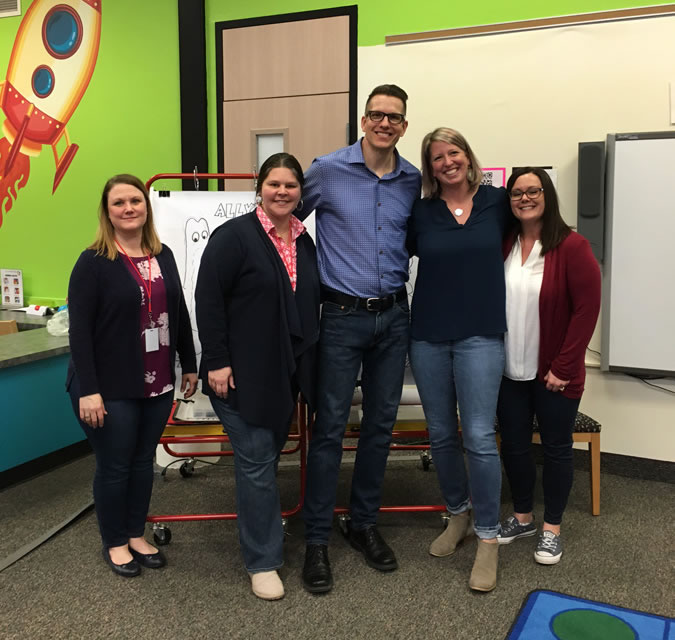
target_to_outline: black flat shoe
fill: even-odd
[[[309,544],[306,548],[306,552],[305,561],[302,574],[303,584],[307,591],[314,594],[325,593],[331,590],[333,585],[333,580],[327,552],[327,545],[313,544]]]
[[[348,532],[347,539],[353,548],[361,552],[364,556],[367,564],[373,568],[382,571],[392,571],[398,568],[397,560],[392,550],[383,539],[375,525],[372,525],[362,530],[355,530],[348,524]]]
[[[115,574],[128,578],[135,577],[141,574],[141,567],[136,560],[123,564],[115,564],[110,557],[109,550],[105,546],[102,550],[102,554],[105,561]]]
[[[167,565],[167,560],[163,553],[159,549],[156,553],[150,554],[143,554],[135,550],[131,547],[128,547],[135,561],[143,567],[151,569],[157,569]]]

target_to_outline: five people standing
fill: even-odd
[[[309,446],[304,507],[306,554],[301,578],[310,593],[328,593],[334,584],[328,553],[345,430],[356,384],[363,390],[363,414],[351,487],[347,539],[371,567],[384,572],[397,569],[397,558],[376,527],[383,479],[401,394],[407,350],[428,424],[432,455],[449,517],[448,527],[429,546],[431,556],[448,557],[473,532],[479,540],[469,587],[488,592],[497,585],[498,546],[536,533],[532,512],[535,469],[529,454],[533,416],[537,418],[544,447],[544,526],[534,559],[543,564],[556,564],[562,555],[560,526],[572,480],[572,431],[585,379],[583,358],[599,312],[600,273],[587,242],[562,222],[552,181],[541,168],[515,170],[505,190],[482,185],[482,168],[466,139],[454,129],[436,128],[422,142],[422,174],[395,149],[406,128],[407,93],[394,84],[378,85],[368,97],[360,125],[365,136],[352,145],[316,159],[303,176],[298,160],[286,153],[275,154],[263,162],[256,187],[256,209],[215,229],[203,254],[195,293],[203,385],[234,449],[239,541],[254,594],[268,600],[282,598],[285,590],[276,570],[283,565],[283,534],[276,471],[299,393],[316,413]],[[180,353],[186,397],[196,391],[195,355],[186,307],[172,254],[155,236],[147,190],[133,176],[117,176],[107,183],[101,204],[99,238],[76,264],[69,288],[72,361],[67,382],[74,408],[97,455],[95,494],[106,562],[120,576],[138,575],[140,566],[161,567],[166,559],[142,538],[152,484],[152,456],[173,401],[173,357]],[[498,413],[504,461],[514,500],[514,515],[500,526],[501,467],[493,425]],[[406,292],[409,254],[420,258],[411,315]],[[318,251],[300,219],[315,210]]]

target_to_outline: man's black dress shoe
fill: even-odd
[[[130,578],[140,575],[141,571],[141,567],[136,560],[132,560],[131,562],[123,564],[115,564],[110,557],[109,550],[103,546],[102,553],[104,559],[113,572],[120,576]]]
[[[348,533],[347,538],[352,547],[361,552],[364,556],[367,564],[372,567],[381,571],[392,571],[398,568],[397,560],[392,550],[383,539],[375,525],[371,525],[362,530],[354,530],[348,523]]]
[[[143,567],[153,569],[161,568],[167,564],[167,560],[163,553],[159,550],[152,554],[143,554],[135,550],[129,545],[129,549],[135,561]]]
[[[333,580],[327,550],[327,545],[315,544],[308,544],[306,547],[306,553],[302,576],[305,589],[311,593],[325,593],[331,590],[333,585]]]

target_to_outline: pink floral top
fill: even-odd
[[[290,216],[291,244],[287,244],[278,236],[274,225],[259,205],[256,210],[256,214],[264,229],[273,243],[287,270],[293,291],[296,291],[297,277],[297,250],[296,239],[307,230],[301,221],[293,215]]]
[[[145,397],[153,397],[172,391],[174,387],[171,381],[171,371],[169,338],[168,312],[165,286],[159,264],[155,257],[151,257],[151,266],[149,270],[147,257],[130,257],[136,268],[125,257],[124,261],[130,273],[140,288],[141,296],[140,328],[144,362]],[[149,352],[145,349],[146,341],[146,332],[151,326],[157,327],[159,331],[159,349]],[[152,325],[149,310],[146,287],[150,289],[152,308]],[[151,287],[148,279],[151,271],[152,278]],[[141,280],[139,274],[143,277],[145,284]]]

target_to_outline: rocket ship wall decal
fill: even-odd
[[[0,140],[0,226],[3,212],[9,211],[17,195],[17,190],[27,183],[29,172],[29,157],[38,155],[44,145],[52,147],[55,163],[55,171],[52,194],[56,190],[79,147],[70,141],[66,125],[84,94],[94,71],[100,42],[101,28],[101,0],[35,0],[28,9],[18,29],[4,82],[0,83],[0,107],[6,118],[1,126],[4,138]],[[66,148],[59,154],[56,146],[63,140]]]

